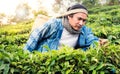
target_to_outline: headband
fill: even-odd
[[[84,9],[72,9],[74,10],[70,10],[59,16],[58,17],[66,16],[70,14],[81,12],[82,13],[86,13],[84,14],[88,15],[88,11]]]

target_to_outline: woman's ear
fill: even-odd
[[[72,18],[71,16],[67,16],[68,20]]]
[[[69,19],[73,18],[74,14],[71,14],[66,17]]]
[[[68,20],[70,17],[71,16],[67,16]]]

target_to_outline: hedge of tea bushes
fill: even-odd
[[[116,25],[120,25],[120,8],[116,9],[115,9],[104,12],[94,13],[89,15],[88,22],[89,24],[93,24],[93,23],[100,26],[109,26]]]
[[[100,6],[92,8],[89,8],[88,10],[90,14],[95,14],[103,12],[106,12],[104,13],[114,10],[119,9],[120,5],[116,5],[108,6],[104,5],[106,6]]]
[[[94,8],[90,10],[91,12],[88,19],[87,26],[90,26],[88,27],[92,28],[94,34],[99,37],[102,38],[104,38],[109,39],[112,43],[119,44],[120,46],[120,28],[119,30],[120,26],[120,8],[119,8],[120,6],[118,5],[114,6],[109,6],[98,8],[100,9]],[[97,14],[96,12],[97,10]]]
[[[26,21],[18,23],[15,25],[9,24],[11,25],[4,25],[0,27],[0,37],[5,36],[7,36],[16,35],[29,33],[31,30],[31,28],[33,24],[33,20],[29,20],[27,21]]]
[[[29,20],[29,21],[19,23],[15,25],[7,25],[0,27],[0,45],[18,45],[19,46],[24,44],[27,40],[29,36],[33,22],[33,20]]]
[[[75,74],[108,74],[113,73],[119,74],[120,72],[120,52],[120,47],[118,46],[111,45],[108,47],[102,48],[98,47],[95,49],[92,48],[86,51],[83,51],[80,49],[75,50],[69,47],[65,46],[59,50],[57,51],[54,50],[43,53],[37,52],[38,51],[31,52],[24,50],[21,49],[21,47],[13,46],[7,47],[9,46],[0,47],[0,73],[3,74],[39,74]]]

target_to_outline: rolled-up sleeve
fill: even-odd
[[[86,45],[88,45],[94,47],[96,45],[94,43],[99,41],[99,38],[95,36],[90,28],[87,28],[86,37],[85,41]]]

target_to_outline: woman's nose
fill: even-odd
[[[83,20],[80,20],[79,22],[79,26],[80,24],[81,26],[84,24]]]

